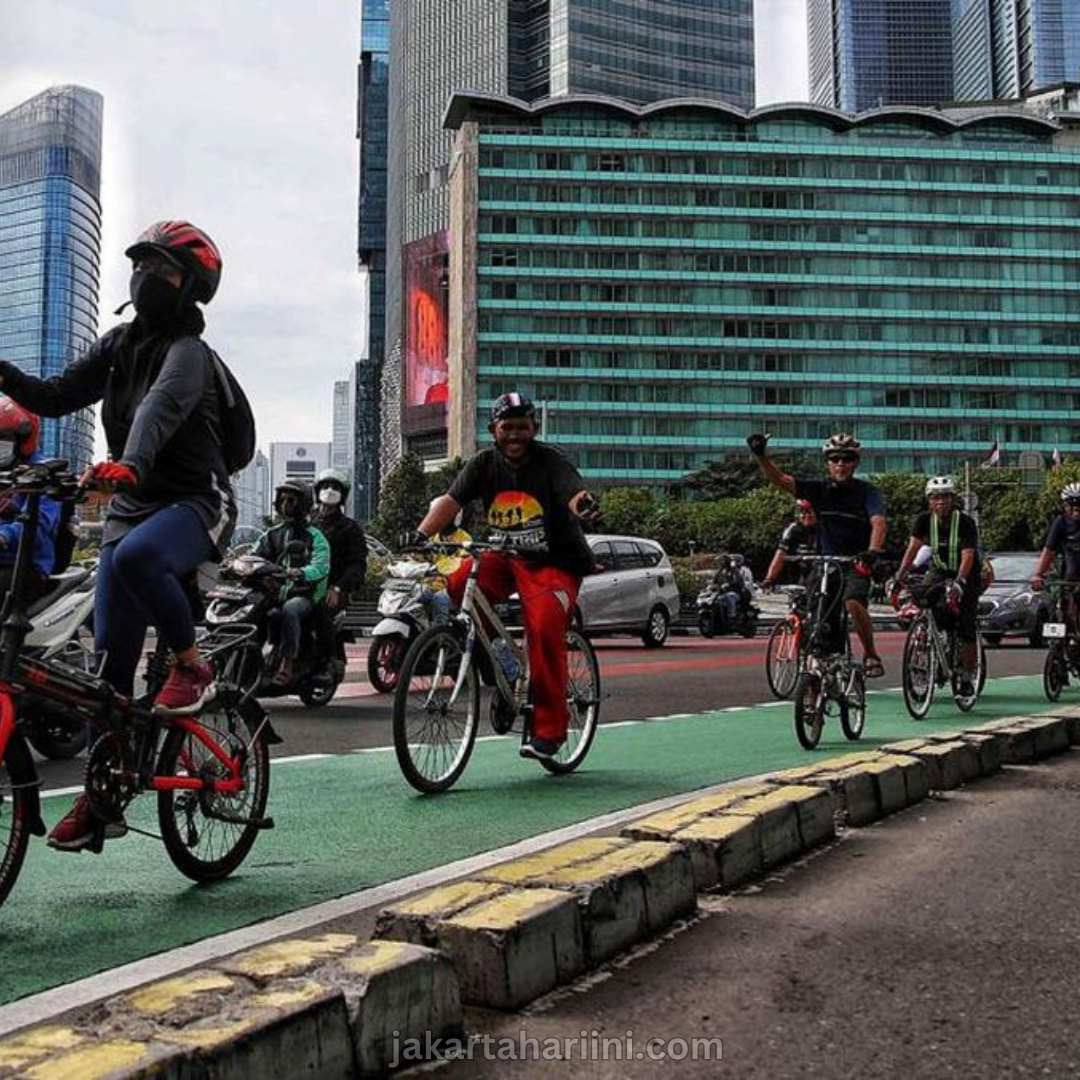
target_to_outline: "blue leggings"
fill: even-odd
[[[176,653],[194,645],[195,627],[191,606],[183,580],[205,561],[213,557],[214,548],[199,515],[192,507],[178,504],[156,512],[118,540],[107,544],[100,553],[95,598],[95,644],[99,654],[106,656],[101,675],[119,692],[131,696],[148,626],[154,625]]]

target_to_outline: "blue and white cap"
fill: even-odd
[[[526,417],[531,418],[535,416],[536,409],[531,399],[516,392],[509,392],[500,396],[493,404],[490,415],[491,423],[495,423],[500,420],[509,418]]]

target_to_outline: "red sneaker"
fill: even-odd
[[[56,825],[47,838],[48,845],[54,849],[72,851],[80,851],[92,842],[95,828],[102,824],[92,811],[89,799],[85,794],[80,794],[68,814]],[[104,823],[104,839],[113,839],[125,835],[128,830],[123,820],[116,822]]]
[[[213,668],[202,658],[191,664],[182,664],[174,659],[168,678],[154,702],[154,712],[159,715],[185,715],[197,712],[216,696]]]

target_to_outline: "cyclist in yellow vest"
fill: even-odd
[[[946,599],[950,609],[958,615],[957,632],[961,642],[961,661],[963,665],[960,692],[966,697],[974,694],[970,673],[976,670],[978,661],[977,642],[977,607],[981,586],[978,527],[974,519],[959,508],[954,479],[950,476],[935,476],[928,481],[925,490],[930,510],[920,513],[913,523],[910,540],[894,580],[894,591],[901,587],[921,548],[926,544],[930,549],[930,564],[921,591],[929,597],[942,584],[948,589]]]

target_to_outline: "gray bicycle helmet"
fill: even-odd
[[[343,500],[348,498],[351,488],[350,480],[347,473],[341,469],[330,467],[321,471],[316,478],[313,489],[316,500],[320,491],[324,486],[333,485],[340,489]]]

